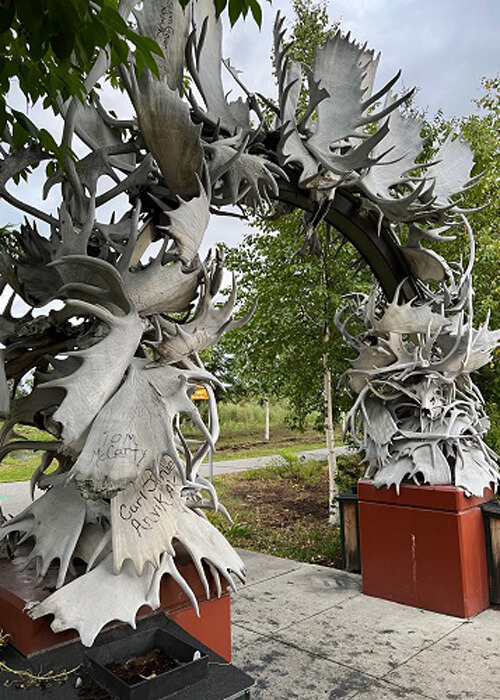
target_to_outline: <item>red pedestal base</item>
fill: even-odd
[[[433,487],[402,485],[398,496],[394,487],[377,489],[367,480],[358,482],[361,555],[363,587],[364,594],[463,618],[474,616],[489,606],[488,578],[482,514],[479,505],[492,499],[493,491],[486,490],[483,498],[467,497],[461,489],[449,486]]]
[[[0,629],[9,634],[13,646],[26,656],[67,642],[77,638],[77,632],[70,630],[54,634],[50,627],[52,617],[48,616],[34,621],[23,611],[27,601],[46,599],[50,592],[47,580],[39,586],[34,584],[29,573],[20,571],[15,561],[0,560]],[[185,630],[225,659],[231,661],[231,641],[230,596],[227,590],[223,591],[221,598],[217,598],[214,586],[211,592],[211,598],[207,600],[203,587],[193,563],[186,563],[178,566],[181,574],[186,580],[198,599],[201,618],[197,617],[186,595],[170,576],[163,576],[161,587],[161,603],[160,610]],[[139,611],[138,616],[151,614],[151,609],[145,605]]]

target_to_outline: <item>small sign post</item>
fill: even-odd
[[[205,387],[200,385],[196,385],[193,392],[191,395],[191,399],[194,401],[207,400],[209,399],[208,393]]]
[[[209,399],[208,393],[206,387],[201,385],[196,385],[192,394],[191,395],[191,400],[196,401],[201,401]],[[213,451],[211,445],[209,448],[209,480],[212,484],[213,478]],[[209,413],[209,424],[208,428],[211,429],[210,416],[210,411]]]

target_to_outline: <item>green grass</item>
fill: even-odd
[[[229,440],[252,434],[263,440],[265,424],[265,408],[263,404],[253,400],[247,400],[236,403],[232,402],[218,402],[218,409],[222,435],[224,440]],[[271,434],[278,432],[292,432],[288,426],[287,419],[289,412],[286,401],[276,401],[270,400],[270,430]],[[181,419],[184,433],[189,436],[194,436],[197,432],[188,419]],[[199,401],[197,407],[205,421],[207,416],[207,406],[205,401]],[[305,428],[311,430],[318,418],[314,413],[308,418]]]
[[[267,445],[253,446],[240,446],[236,445],[230,448],[226,448],[216,449],[214,456],[214,461],[225,461],[229,459],[233,459],[251,457],[259,457],[277,454],[283,450],[287,450],[294,454],[307,450],[321,449],[325,447],[324,441],[315,441],[311,442],[300,440],[300,433],[297,437],[297,441],[292,444],[289,441],[285,442],[281,440],[271,440]]]
[[[39,466],[42,453],[41,451],[35,452],[28,450],[16,450],[8,454],[2,462],[0,466],[0,483],[23,481],[30,480],[36,468]],[[12,441],[25,440],[48,442],[54,439],[50,434],[32,427],[17,425],[15,431],[15,435]]]
[[[220,500],[229,511],[233,519],[233,524],[229,524],[220,514],[209,516],[227,538],[232,545],[299,561],[337,567],[341,565],[340,535],[337,528],[328,523],[328,481],[326,464],[315,462],[302,463],[291,454],[285,455],[285,464],[277,467],[269,467],[216,477],[214,481]],[[356,460],[357,470],[355,475],[354,459],[338,458],[339,479],[346,486],[352,486],[360,471],[359,460]]]
[[[214,463],[231,459],[261,457],[277,454],[286,448],[292,455],[305,450],[324,448],[324,436],[309,425],[303,433],[287,426],[285,420],[287,413],[286,403],[271,402],[270,414],[271,418],[270,442],[264,441],[264,428],[265,412],[264,407],[256,402],[249,401],[237,403],[219,403],[219,412],[221,424],[221,434],[214,457]],[[23,450],[9,453],[0,465],[0,483],[29,480],[39,465],[42,453]],[[49,441],[53,439],[51,435],[35,428],[17,425],[14,440],[21,439],[40,441]],[[188,435],[200,437],[199,433],[195,434],[186,423],[183,427]],[[336,436],[337,444],[341,444],[340,432]],[[208,408],[204,405],[200,407],[203,413]]]

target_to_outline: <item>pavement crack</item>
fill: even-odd
[[[403,661],[392,668],[379,679],[397,686],[393,681],[389,681],[388,677],[390,674],[404,666],[409,662],[421,654],[421,653],[430,649],[443,640],[454,633],[469,622],[468,620],[464,620],[455,627],[434,640],[423,646],[418,650]],[[438,697],[428,696],[433,698],[433,700],[442,700]]]

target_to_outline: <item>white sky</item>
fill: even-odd
[[[330,21],[341,20],[342,31],[350,30],[354,38],[383,53],[376,82],[380,85],[402,68],[403,83],[406,88],[417,86],[416,104],[432,117],[440,106],[447,117],[468,115],[476,110],[472,100],[480,96],[480,81],[483,76],[492,77],[500,72],[500,0],[383,0],[336,0],[330,7]],[[271,55],[272,27],[277,10],[281,10],[291,22],[293,14],[289,0],[274,0],[272,5],[262,0],[264,14],[263,25],[260,31],[250,17],[245,22],[239,21],[231,32],[225,32],[224,54],[242,73],[241,78],[248,88],[275,97],[275,89],[271,75]],[[212,217],[204,249],[220,240],[236,245],[245,230],[244,224],[226,217]],[[42,170],[23,190],[23,197],[39,205],[43,176]],[[60,128],[52,117],[36,106],[29,114],[36,123],[58,134]],[[22,214],[0,201],[0,222],[16,224],[22,220]],[[113,107],[117,112],[128,111],[127,98],[112,95]],[[58,204],[58,187],[54,189],[44,207],[50,209]],[[19,96],[16,101],[17,108],[24,109],[23,99]]]

